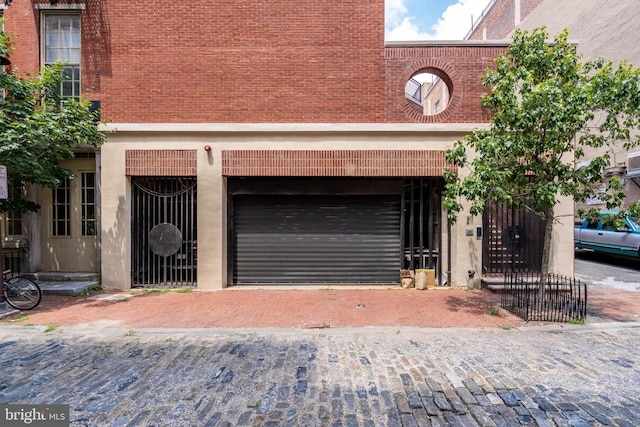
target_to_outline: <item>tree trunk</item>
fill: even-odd
[[[553,234],[554,212],[553,206],[546,209],[545,218],[546,223],[544,236],[542,253],[541,272],[539,291],[541,296],[544,292],[546,283],[548,279],[548,275],[550,271],[550,259]]]

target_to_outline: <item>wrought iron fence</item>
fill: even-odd
[[[585,321],[587,310],[587,286],[578,280],[553,274],[549,274],[544,282],[539,274],[507,274],[505,278],[505,283],[501,295],[501,307],[509,311],[527,321],[563,322],[578,321]]]

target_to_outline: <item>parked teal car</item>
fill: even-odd
[[[600,252],[637,257],[640,257],[640,225],[636,218],[629,217],[623,218],[623,227],[618,227],[614,226],[613,217],[619,212],[615,211],[602,211],[599,219],[594,218],[592,219],[586,218],[575,223],[574,230],[574,237],[575,247],[581,249],[589,249]]]

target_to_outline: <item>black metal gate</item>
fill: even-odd
[[[196,179],[192,177],[132,177],[132,252],[131,256],[132,270],[132,287],[167,288],[184,288],[196,286],[197,242],[196,199]]]
[[[437,273],[437,284],[442,286],[442,257],[439,251],[442,246],[442,232],[441,228],[442,220],[441,198],[444,181],[439,178],[417,178],[406,180],[404,184],[402,234],[403,241],[402,268],[411,270],[418,269],[435,269]]]
[[[541,272],[542,252],[542,247],[545,229],[545,221],[531,211],[524,208],[518,208],[504,204],[493,206],[486,210],[483,216],[483,274],[524,273],[537,273]]]

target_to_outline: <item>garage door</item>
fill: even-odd
[[[233,284],[399,284],[400,240],[400,196],[286,196],[236,195],[233,199],[233,228],[232,232],[233,254]]]

